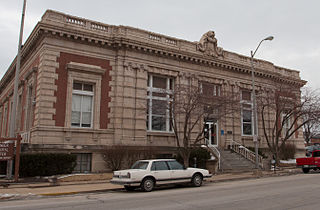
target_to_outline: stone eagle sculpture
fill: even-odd
[[[202,36],[200,40],[197,44],[197,50],[204,53],[204,54],[215,57],[222,56],[223,56],[223,49],[217,46],[217,40],[215,37],[215,32],[213,31],[209,31],[202,35]]]

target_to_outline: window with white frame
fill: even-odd
[[[147,131],[159,131],[170,132],[172,131],[170,111],[170,103],[172,102],[173,86],[173,78],[168,77],[164,77],[153,75],[148,75],[148,81],[147,104]]]
[[[282,136],[285,137],[287,132],[290,130],[291,124],[290,115],[289,117],[287,113],[282,113],[282,124],[283,122],[282,131]]]
[[[241,119],[242,135],[245,136],[249,136],[253,135],[253,119],[252,106],[253,108],[251,92],[249,91],[243,90],[241,93]]]
[[[94,98],[93,86],[92,84],[88,84],[81,82],[75,82],[77,81],[73,82],[72,101],[72,111],[71,122],[71,126],[76,127],[83,127],[88,128],[92,127],[93,109],[93,96]]]

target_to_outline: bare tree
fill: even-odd
[[[288,87],[280,86],[272,90],[260,93],[259,92],[258,99],[264,136],[270,151],[275,159],[277,165],[279,163],[279,159],[280,149],[305,125],[313,121],[318,120],[320,112],[319,100],[318,97],[309,91],[304,91],[301,97],[301,90],[297,90],[293,87],[287,86]]]
[[[227,90],[223,91],[221,85],[216,85],[199,81],[196,77],[190,77],[183,82],[177,83],[172,94],[172,100],[169,104],[169,109],[171,113],[171,125],[174,132],[179,153],[183,159],[185,167],[188,166],[191,149],[195,146],[201,143],[203,144],[205,139],[204,132],[205,134],[205,127],[204,123],[206,119],[215,119],[217,120],[231,112],[232,108],[238,107],[239,99],[232,94],[229,94]]]
[[[307,122],[309,123],[304,124],[303,128],[304,132],[304,138],[306,143],[310,143],[312,138],[313,138],[319,135],[320,133],[320,124],[319,120],[311,120]],[[309,117],[310,116],[306,116],[307,120]]]
[[[312,112],[310,117],[308,113],[304,116],[305,120],[308,120],[308,122],[303,125],[304,134],[304,138],[306,142],[306,143],[310,143],[311,139],[319,135],[320,133],[320,118],[313,117],[312,118],[313,114]],[[313,100],[316,101],[320,101],[319,96],[319,90],[312,90],[309,88],[305,88],[304,90],[308,95],[312,96]]]

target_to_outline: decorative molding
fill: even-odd
[[[73,62],[71,62],[66,65],[67,70],[76,71],[77,71],[94,74],[98,74],[103,75],[105,73],[106,69],[104,69],[99,66],[85,64]]]

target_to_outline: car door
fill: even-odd
[[[151,174],[155,177],[157,185],[158,184],[163,184],[169,182],[171,177],[168,165],[167,165],[166,161],[154,161],[153,163],[152,161],[151,171],[150,169]]]
[[[169,160],[171,161],[167,161],[168,167],[169,165],[171,180],[175,182],[182,182],[189,181],[191,179],[191,175],[189,175],[189,171],[183,167],[183,165],[178,162],[174,160]]]

